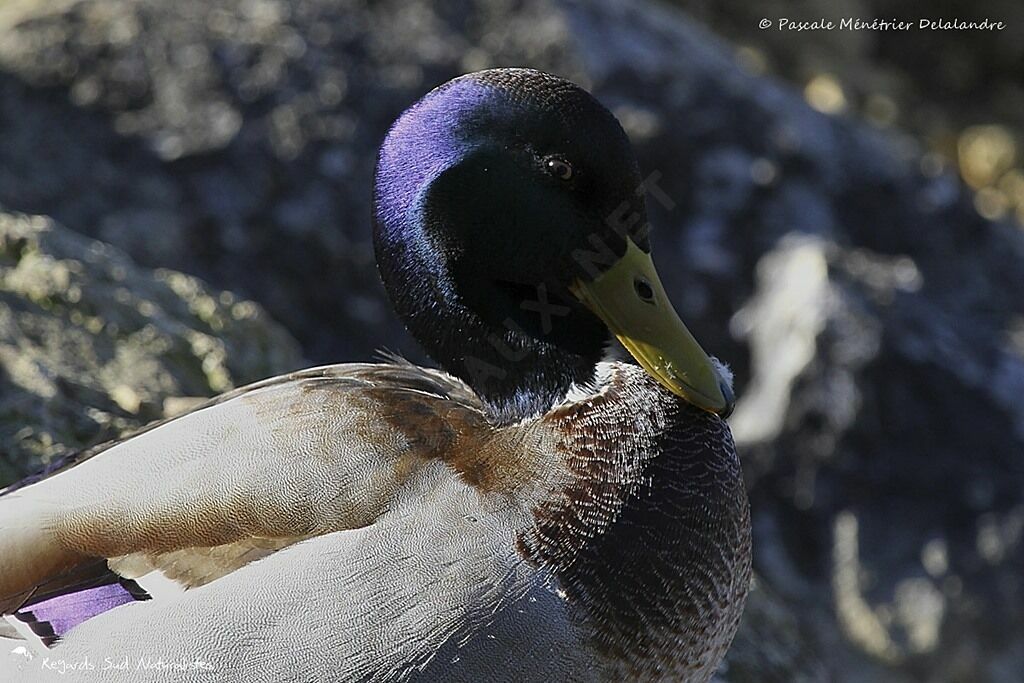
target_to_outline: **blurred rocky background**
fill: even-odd
[[[0,484],[31,472],[60,455],[185,407],[190,399],[309,363],[370,359],[381,346],[422,358],[389,311],[372,264],[368,205],[374,152],[392,118],[426,90],[459,73],[492,66],[527,65],[566,75],[591,89],[624,122],[646,171],[657,171],[674,207],[652,202],[653,237],[666,284],[698,338],[735,367],[741,404],[731,420],[745,460],[754,513],[757,585],[721,682],[1021,682],[1024,672],[1024,237],[1017,222],[1024,214],[1024,7],[1014,0],[945,3],[859,1],[634,3],[537,0],[354,1],[326,0],[2,0],[0,12]],[[1005,21],[1005,31],[785,32],[758,29],[759,19],[952,18]]]

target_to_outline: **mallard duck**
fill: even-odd
[[[399,317],[441,369],[422,368],[396,358],[377,364],[345,364],[300,371],[232,391],[189,412],[73,458],[57,471],[0,496],[0,607],[20,633],[0,658],[18,680],[53,677],[58,662],[78,680],[355,681],[706,681],[714,674],[737,628],[750,580],[750,523],[739,463],[725,418],[734,403],[727,370],[704,352],[675,313],[651,260],[642,179],[627,137],[613,115],[580,87],[556,77],[528,69],[495,69],[459,77],[432,91],[397,118],[382,144],[375,175],[374,247],[383,283]]]

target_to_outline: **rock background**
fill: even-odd
[[[190,275],[164,269],[153,271],[136,266],[119,249],[70,231],[48,219],[0,212],[0,487],[54,461],[71,450],[104,442],[127,430],[181,410],[193,398],[220,393],[234,386],[299,367],[302,363],[297,343],[255,304],[230,293],[213,290]]]
[[[0,204],[9,212],[45,214],[66,227],[9,213],[0,220],[0,436],[8,479],[63,449],[80,447],[162,414],[164,397],[203,394],[301,364],[296,349],[256,306],[236,320],[234,299],[208,288],[224,288],[256,301],[297,338],[309,363],[370,358],[381,345],[418,356],[387,307],[374,270],[368,223],[373,154],[391,119],[427,89],[461,72],[500,65],[529,65],[565,75],[588,87],[621,118],[647,171],[657,171],[674,207],[651,206],[655,246],[667,286],[698,339],[734,365],[741,402],[732,422],[743,451],[754,511],[757,587],[722,681],[1021,681],[1024,673],[1024,402],[1024,236],[1016,225],[983,219],[958,177],[906,135],[818,112],[782,83],[751,73],[749,60],[672,8],[646,3],[519,1],[380,2],[244,0],[12,0],[0,6]],[[129,335],[81,324],[89,316],[125,320]],[[187,340],[198,338],[220,349],[212,357]],[[170,268],[202,278],[210,285],[160,269]],[[132,275],[122,284],[112,274],[119,268]]]

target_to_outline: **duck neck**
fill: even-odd
[[[508,326],[491,326],[470,315],[460,319],[467,323],[443,349],[437,345],[428,351],[446,371],[465,381],[485,404],[493,421],[499,424],[509,424],[544,413],[563,401],[573,386],[592,382],[600,356],[600,349],[589,355],[577,354],[537,339],[525,332],[511,318],[507,320]]]
[[[508,315],[482,315],[468,305],[466,299],[446,272],[439,272],[414,254],[407,243],[377,240],[378,261],[383,281],[397,313],[411,334],[446,372],[466,382],[487,407],[491,419],[497,424],[509,424],[544,413],[562,401],[573,386],[592,382],[608,338],[607,330],[580,316],[575,309],[551,303],[562,316],[557,323],[542,323],[540,335],[529,318],[530,307],[509,307]],[[573,348],[568,348],[557,342],[575,332]],[[489,298],[478,293],[472,299]]]
[[[476,392],[497,424],[509,424],[544,412],[563,399],[574,384],[590,382],[610,336],[606,326],[556,282],[538,284],[568,272],[572,263],[561,263],[566,238],[554,239],[552,226],[570,222],[572,218],[555,212],[556,202],[530,202],[522,198],[537,194],[517,163],[509,159],[502,144],[484,139],[471,144],[453,129],[478,128],[481,112],[493,112],[498,104],[482,105],[491,92],[462,83],[445,100],[420,103],[398,121],[383,144],[377,168],[374,202],[374,239],[377,262],[389,298],[411,334],[445,371],[463,380]]]

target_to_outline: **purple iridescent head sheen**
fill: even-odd
[[[438,203],[443,213],[473,205],[479,227],[469,231],[473,236],[487,230],[487,250],[504,248],[509,256],[534,248],[533,257],[544,258],[561,254],[567,246],[589,247],[595,234],[616,241],[608,222],[610,215],[645,215],[638,168],[628,139],[612,114],[580,87],[557,77],[526,69],[498,69],[465,75],[436,88],[403,113],[388,132],[379,153],[375,181],[375,225],[378,259],[408,256],[407,249],[430,249],[441,235],[425,236],[424,208],[435,181],[448,171],[463,166],[464,175],[457,181],[464,189],[459,201]],[[582,172],[572,192],[546,186],[542,179],[530,175],[550,153],[567,160]],[[646,248],[646,220],[637,221],[634,241]],[[509,244],[511,232],[534,229],[532,238]],[[459,221],[446,215],[436,219],[453,228],[441,231],[456,235]],[[504,183],[487,182],[487,176],[503,178]],[[434,255],[419,253],[432,263]],[[518,170],[502,167],[514,163]]]
[[[499,94],[468,76],[447,83],[431,92],[403,113],[392,126],[380,149],[375,180],[376,219],[386,232],[416,228],[418,224],[414,213],[419,209],[421,197],[432,181],[446,169],[456,164],[470,149],[471,141],[462,133],[465,123],[482,109],[497,104]]]
[[[638,168],[628,140],[615,118],[588,93],[568,81],[528,69],[499,69],[462,76],[435,89],[401,115],[384,139],[378,159],[374,199],[374,240],[379,269],[391,302],[413,336],[444,369],[466,381],[505,420],[548,405],[573,382],[588,380],[608,338],[608,329],[567,292],[575,273],[574,250],[591,248],[594,236],[602,237],[620,255],[626,247],[606,222],[625,203],[635,215],[644,215]],[[560,316],[541,320],[528,309],[541,287],[559,303]],[[546,162],[555,157],[575,167],[570,179],[552,176]],[[638,234],[635,241],[645,245],[646,236]]]

